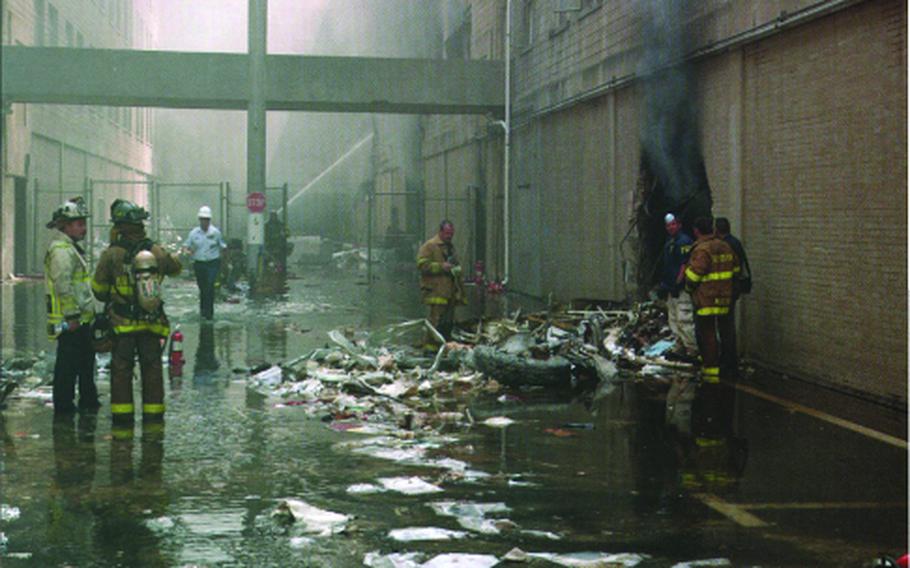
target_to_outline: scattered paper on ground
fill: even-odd
[[[596,552],[578,552],[565,554],[547,553],[528,553],[530,557],[543,559],[558,565],[574,568],[589,568],[620,567],[624,568],[636,566],[649,557],[647,555],[628,553],[621,553],[615,554]]]
[[[279,504],[273,515],[286,518],[290,517],[295,523],[299,523],[305,533],[321,536],[328,536],[343,531],[350,517],[346,515],[323,510],[296,499],[286,499]]]
[[[444,491],[439,487],[429,483],[418,477],[396,477],[392,478],[380,478],[378,481],[385,489],[402,493],[408,495],[415,495],[439,492]]]
[[[389,532],[389,537],[395,540],[403,542],[424,541],[453,540],[461,539],[466,536],[466,532],[433,527],[411,527],[402,529],[394,529]]]

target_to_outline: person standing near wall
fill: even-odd
[[[729,323],[732,318],[731,308],[733,293],[734,280],[739,274],[739,260],[731,247],[715,235],[712,219],[702,217],[695,220],[694,229],[696,241],[685,269],[686,290],[691,294],[695,310],[695,326],[699,350],[702,360],[702,379],[704,383],[715,384],[720,382],[720,354],[725,347],[730,345],[729,329],[733,327]]]
[[[737,335],[735,321],[735,306],[740,295],[750,293],[752,286],[752,275],[751,270],[744,247],[740,240],[732,235],[729,220],[724,217],[717,217],[715,221],[715,231],[718,238],[726,242],[733,250],[740,262],[740,269],[739,277],[734,279],[733,295],[731,303],[730,318],[724,321],[730,328],[726,333],[729,339],[721,353],[721,372],[734,379],[738,374],[738,356]]]
[[[444,338],[448,340],[454,325],[455,305],[466,302],[461,277],[461,267],[457,259],[452,241],[455,231],[454,225],[449,220],[443,220],[440,224],[438,233],[421,246],[417,255],[417,267],[420,273],[420,286],[423,302],[429,309],[428,320]],[[436,340],[428,335],[425,342],[428,348],[436,345]]]
[[[682,230],[682,223],[671,213],[667,213],[664,219],[666,231],[668,235],[659,260],[660,280],[658,284],[658,297],[666,300],[668,324],[678,343],[677,350],[693,356],[697,349],[697,344],[693,318],[693,310],[690,298],[682,292],[684,285],[684,268],[688,260],[693,243],[691,237]]]
[[[44,261],[47,298],[47,328],[49,338],[57,341],[57,351],[53,383],[53,404],[55,413],[64,413],[76,410],[74,403],[77,378],[79,387],[79,398],[78,409],[83,410],[96,410],[100,405],[94,380],[95,364],[95,353],[92,343],[91,325],[95,315],[94,303],[85,253],[78,243],[84,239],[86,234],[86,219],[90,216],[87,207],[80,196],[63,203],[54,213],[52,219],[46,226],[57,231],[48,246]]]
[[[221,251],[227,247],[220,230],[211,223],[211,209],[207,206],[201,206],[198,212],[200,226],[193,229],[190,233],[185,243],[185,249],[192,257],[196,280],[200,293],[200,317],[206,320],[213,320],[215,288],[216,279],[220,271]]]

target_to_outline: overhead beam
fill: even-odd
[[[247,110],[250,98],[249,59],[248,54],[149,51],[4,46],[0,52],[2,71],[0,90],[4,104],[24,102],[57,104]],[[464,114],[485,113],[502,114],[504,104],[503,63],[495,61],[402,59],[282,55],[266,55],[265,109],[330,112],[364,112],[418,114]]]

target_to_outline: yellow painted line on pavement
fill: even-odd
[[[802,510],[823,510],[846,509],[875,509],[898,508],[907,508],[907,502],[802,502],[795,502],[793,503],[755,503],[738,505],[741,509],[758,510],[789,510],[793,509]]]
[[[800,412],[882,442],[906,450],[908,449],[908,442],[900,438],[886,434],[841,418],[775,396],[746,385],[737,384],[736,388],[741,391],[777,404],[794,411]]]
[[[696,494],[694,496],[707,506],[727,517],[741,526],[749,528],[755,528],[768,526],[768,524],[746,510],[741,506],[727,502],[716,496],[711,494]]]

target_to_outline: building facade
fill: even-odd
[[[106,240],[109,204],[119,196],[147,205],[147,183],[152,174],[152,112],[147,108],[21,104],[13,104],[3,110],[2,170],[3,174],[0,207],[3,245],[0,260],[3,278],[13,274],[35,274],[43,272],[43,254],[50,232],[43,227],[61,201],[76,195],[88,195],[88,180],[94,180],[91,196],[95,242]],[[2,0],[2,45],[17,45],[93,49],[148,49],[153,45],[154,31],[151,0]]]
[[[680,65],[688,74],[683,84],[694,133],[673,143],[698,149],[710,188],[710,213],[728,218],[747,249],[754,274],[754,291],[741,302],[741,337],[746,356],[759,365],[905,407],[907,396],[907,69],[907,3],[896,0],[776,0],[691,2],[680,15],[659,12],[667,3],[630,0],[513,0],[511,54],[510,263],[503,268],[501,149],[502,136],[488,119],[436,117],[425,120],[423,149],[426,195],[447,196],[481,185],[487,221],[481,252],[498,275],[509,274],[509,288],[539,297],[629,299],[640,293],[642,222],[643,154],[655,117],[651,73]],[[462,3],[470,25],[470,58],[502,57],[506,1],[474,0]],[[657,66],[648,67],[654,46],[670,48]],[[426,219],[452,214],[427,201]],[[666,211],[647,211],[653,220]]]

